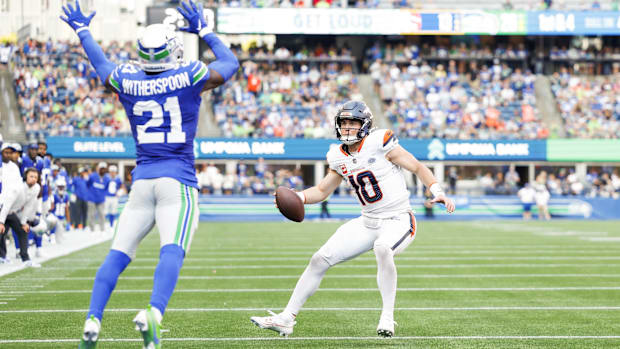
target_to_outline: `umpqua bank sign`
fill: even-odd
[[[293,159],[318,160],[325,159],[325,155],[329,147],[333,140],[323,139],[250,139],[246,140],[240,139],[220,139],[197,139],[195,146],[197,157],[201,159],[256,159],[261,157],[267,159]]]
[[[450,140],[434,139],[426,141],[425,152],[421,157],[430,160],[463,160],[504,161],[508,160],[512,161],[517,160],[546,160],[546,142],[537,140],[531,141],[520,140],[490,141],[472,141]]]

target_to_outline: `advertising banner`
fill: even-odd
[[[547,154],[546,141],[509,140],[501,141],[426,139],[400,139],[400,144],[420,160],[432,160],[436,161],[451,160],[504,161],[545,161]],[[199,138],[194,141],[194,156],[198,159],[257,159],[261,157],[265,159],[313,160],[325,160],[326,153],[332,147],[342,144],[335,139],[259,139]],[[57,157],[64,158],[107,158],[130,159],[135,158],[136,151],[134,140],[130,138],[62,137],[48,137],[49,151]]]
[[[532,35],[620,35],[620,12],[610,11],[535,11],[533,12],[528,12],[527,19],[527,34]]]
[[[108,138],[96,137],[48,137],[47,140],[49,152],[58,158],[105,158],[134,159],[136,156],[136,150],[133,138],[125,137]]]
[[[373,35],[408,35],[431,34],[474,35],[620,35],[620,12],[610,11],[493,11],[478,10],[426,11],[407,9],[365,9],[265,8],[260,9],[246,8],[222,8],[217,11],[217,29],[219,33],[234,34],[322,34],[344,35],[348,34]]]
[[[527,22],[527,15],[525,11],[462,11],[455,14],[455,19],[457,31],[461,31],[465,34],[498,35],[522,35],[526,34]]]
[[[504,161],[544,161],[546,158],[546,141],[542,140],[536,140],[532,141],[524,140],[513,140],[495,141],[473,140],[469,141],[441,139],[411,140],[400,140],[400,144],[417,158],[421,160],[433,160],[437,161],[450,160]]]
[[[547,141],[547,161],[554,161],[559,162],[563,161],[576,162],[620,162],[620,139],[560,139],[556,140],[552,139]]]
[[[219,33],[232,34],[330,34],[336,35],[351,34],[382,35],[405,34],[460,34],[455,14],[448,12],[422,12],[405,9],[325,9],[308,8],[304,9],[271,8],[259,9],[237,8],[222,8],[217,11],[217,29]]]

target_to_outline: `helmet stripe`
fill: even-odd
[[[142,58],[146,60],[150,60],[150,55],[147,53],[141,50],[138,50],[138,55]]]
[[[142,58],[146,60],[152,61],[153,60],[159,60],[167,57],[170,55],[170,51],[168,49],[164,49],[164,50],[153,54],[153,56],[151,59],[151,55],[149,51],[142,50],[138,50],[138,55]]]
[[[139,40],[138,42],[138,46],[139,50],[145,51],[146,52],[150,49],[155,49],[153,50],[159,51],[165,49],[167,49],[166,48],[168,44],[166,43],[159,47],[152,48],[148,48],[143,46]]]
[[[154,59],[157,60],[163,59],[164,58],[170,55],[170,51],[166,49],[167,50],[165,50],[154,55]]]

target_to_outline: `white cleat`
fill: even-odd
[[[100,330],[100,321],[91,314],[91,317],[85,321],[85,323],[82,337],[80,342],[79,349],[91,349],[96,348],[98,337]]]
[[[24,262],[24,266],[26,267],[37,268],[41,268],[41,264],[35,262],[31,260],[28,260]]]
[[[260,328],[264,329],[268,329],[277,332],[282,336],[286,337],[293,333],[293,328],[297,321],[288,321],[272,311],[268,311],[272,316],[262,317],[255,316],[250,318],[251,322]]]
[[[41,248],[37,248],[35,251],[35,257],[39,258],[43,258],[47,256],[41,251]]]
[[[381,318],[378,325],[377,330],[377,334],[382,337],[389,338],[393,337],[394,333],[394,326],[396,322],[392,320]]]

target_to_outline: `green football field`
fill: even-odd
[[[444,348],[620,348],[620,221],[590,221],[523,222],[519,221],[431,222],[420,221],[416,240],[396,261],[399,277],[395,316],[398,323],[394,339],[379,339],[375,332],[381,305],[375,277],[376,267],[372,251],[329,270],[320,288],[310,299],[298,317],[294,332],[288,339],[258,328],[249,321],[250,316],[267,314],[267,310],[280,311],[286,304],[292,289],[310,257],[337,228],[340,223],[201,223],[163,322],[165,348],[270,348],[274,347],[339,348],[437,347]],[[45,263],[41,269],[30,269],[0,278],[0,348],[76,348],[87,309],[94,276],[110,245],[106,243]],[[159,243],[157,234],[151,234],[139,248],[137,257],[121,277],[103,319],[99,348],[141,348],[141,337],[133,328],[131,319],[148,303]]]

